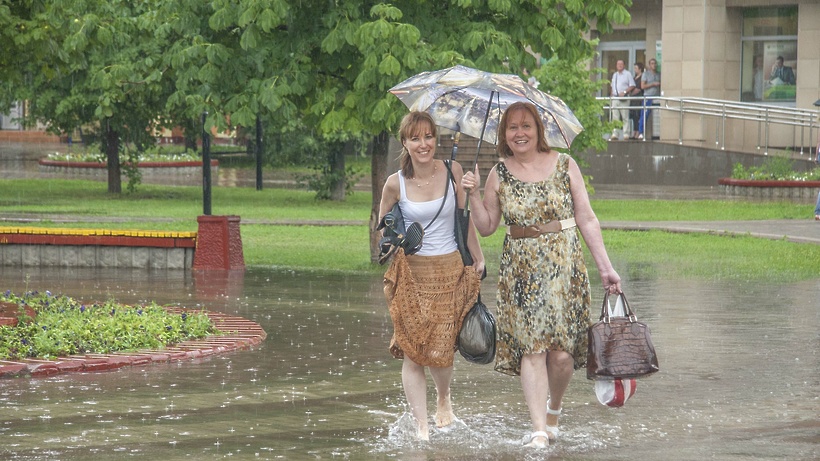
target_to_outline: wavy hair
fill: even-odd
[[[432,117],[429,113],[421,111],[412,111],[405,115],[401,122],[399,130],[399,139],[402,145],[402,149],[398,159],[403,173],[406,178],[414,178],[414,171],[410,155],[404,144],[407,139],[416,135],[425,133],[425,129],[424,124],[429,125],[429,130],[433,137],[437,137],[436,125]]]
[[[534,118],[536,125],[538,141],[537,148],[539,152],[547,152],[551,149],[546,140],[545,133],[545,128],[540,116],[534,104],[527,102],[515,102],[509,106],[504,113],[499,124],[498,135],[498,139],[499,143],[497,147],[497,152],[504,157],[511,157],[514,155],[511,149],[506,142],[506,132],[509,122],[510,114],[519,111],[526,111]]]

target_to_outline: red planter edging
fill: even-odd
[[[80,162],[58,161],[44,159],[40,159],[38,165],[60,167],[103,169],[107,167],[107,163],[93,162]],[[187,161],[183,162],[142,162],[138,163],[138,168],[162,168],[195,167],[202,166],[203,161]],[[211,166],[218,166],[219,164],[218,160],[211,160]]]
[[[92,354],[61,357],[51,360],[29,359],[17,361],[0,361],[0,378],[27,377],[42,377],[62,373],[107,371],[129,366],[194,359],[251,348],[262,343],[266,337],[266,333],[259,324],[243,318],[214,312],[170,307],[165,309],[172,313],[199,312],[208,315],[215,327],[226,334],[219,336],[209,336],[203,339],[186,341],[161,350],[151,350],[106,354]]]
[[[820,181],[785,181],[763,180],[743,180],[728,178],[719,178],[718,183],[721,185],[725,185],[747,187],[804,187],[811,188],[815,187],[820,188]]]
[[[18,304],[9,302],[0,302],[0,326],[9,326],[14,327],[19,323],[18,317],[20,313],[20,308]],[[26,316],[27,316],[33,319],[35,315],[34,310],[29,306],[24,307]]]
[[[198,217],[197,245],[193,265],[193,270],[243,270],[245,267],[240,229],[240,216],[218,216],[204,215]]]
[[[196,248],[196,237],[184,238],[162,237],[137,237],[115,236],[83,236],[28,234],[10,234],[0,233],[2,240],[4,244],[62,245],[120,246],[133,247],[178,248]]]

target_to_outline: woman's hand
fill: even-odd
[[[480,278],[484,273],[486,269],[484,260],[479,260],[481,261],[475,261],[473,265],[473,267],[478,275],[479,275]]]
[[[613,269],[607,272],[603,272],[600,274],[602,282],[604,289],[608,291],[608,293],[613,294],[621,293],[622,292],[620,276]]]
[[[462,178],[461,185],[466,192],[471,195],[479,192],[480,182],[480,176],[478,166],[477,164],[475,167],[475,172],[466,171]]]

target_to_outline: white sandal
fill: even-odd
[[[550,444],[554,443],[557,439],[560,432],[557,426],[546,426],[546,431],[553,436],[548,438]],[[559,410],[554,410],[550,408],[550,402],[548,399],[547,406],[547,414],[550,415],[560,416],[562,412],[562,408],[557,409]]]
[[[549,436],[547,432],[541,431],[537,431],[527,435],[523,437],[522,443],[525,447],[538,448],[546,448],[549,444]],[[547,443],[535,440],[540,437],[547,439]]]

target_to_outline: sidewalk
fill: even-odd
[[[652,222],[606,221],[601,223],[602,229],[631,230],[640,230],[661,229],[669,232],[692,233],[705,233],[719,235],[744,235],[775,240],[784,240],[797,243],[807,243],[820,245],[820,222],[808,218],[804,220],[775,220],[753,221],[714,221],[710,222],[702,221],[662,221]]]

